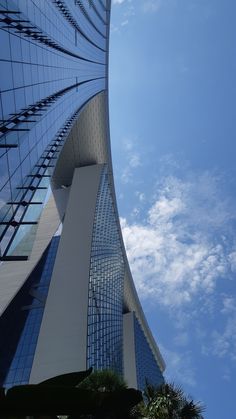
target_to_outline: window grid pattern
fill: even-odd
[[[83,2],[82,0],[76,0],[76,4],[81,10],[83,14],[95,29],[105,38],[106,30],[106,28],[104,24],[104,21],[102,21],[103,25],[101,25],[101,17],[98,13],[97,10],[91,0]],[[101,30],[102,27],[102,32]]]
[[[20,257],[29,255],[31,248],[28,243],[28,250],[21,255],[18,242],[24,231],[30,234],[37,229],[36,223],[42,209],[42,204],[36,204],[36,194],[24,189],[29,186],[47,188],[50,182],[50,174],[52,170],[38,167],[51,145],[55,143],[58,135],[71,117],[92,97],[106,88],[106,52],[102,50],[106,41],[94,28],[75,2],[67,0],[58,3],[65,5],[73,19],[74,26],[54,1],[48,0],[0,0],[0,40],[1,44],[0,57],[1,72],[0,87],[0,250],[0,256],[6,260],[13,255]],[[58,151],[46,165],[50,166],[55,165],[62,142],[58,147]],[[41,190],[37,192],[40,197],[39,202],[43,202],[48,193]],[[100,19],[96,24],[104,35],[104,23]],[[17,202],[30,203],[32,198],[35,202],[28,207],[16,204]],[[19,221],[26,223],[20,228],[21,233],[17,233]],[[32,176],[43,176],[39,184],[39,178],[33,180]],[[11,242],[17,234],[18,238],[12,247]]]
[[[84,39],[89,41],[93,45],[94,45],[102,51],[106,51],[106,43],[104,34],[102,33],[104,29],[104,25],[100,20],[98,28],[96,26],[91,18],[92,10],[87,14],[83,4],[80,2],[76,1],[73,3],[79,7],[73,9],[73,14],[70,5],[72,3],[64,0],[55,0],[55,4],[63,15],[66,20],[68,21],[71,26],[75,28],[78,32]]]
[[[98,1],[90,0],[89,1],[89,8],[91,8],[92,7],[98,18],[106,25],[106,11],[102,8],[100,3]]]
[[[60,237],[58,236],[53,238],[49,247],[39,263],[42,265],[40,270],[38,266],[35,272],[35,269],[27,281],[31,283],[27,293],[25,289],[19,293],[23,294],[15,298],[8,309],[11,317],[7,319],[8,328],[1,327],[2,317],[0,323],[1,337],[4,341],[4,348],[1,348],[0,377],[0,385],[7,388],[15,385],[28,384],[31,370],[39,332],[44,310],[45,303],[47,296]],[[20,329],[21,328],[18,338],[14,343],[14,334],[16,331],[15,318],[21,319]],[[12,330],[9,330],[9,325],[12,325]],[[12,358],[9,363],[9,355]]]
[[[21,184],[17,183],[17,187],[11,194],[10,198],[0,211],[0,238],[1,260],[9,260],[14,257],[26,257],[30,254],[35,235],[37,228],[37,221],[46,202],[46,197],[49,197],[48,192],[50,188],[50,178],[58,156],[70,130],[79,113],[80,108],[69,118],[66,121],[53,138],[37,162],[33,167],[29,175],[25,176]],[[89,99],[91,92],[87,83],[83,85],[85,94]],[[60,116],[57,121],[52,120],[51,127],[60,125]],[[39,137],[38,143],[43,142],[43,138]],[[97,91],[94,84],[91,91]],[[68,104],[67,110],[71,108],[71,103]],[[53,131],[48,128],[51,132],[53,136]]]
[[[146,381],[151,384],[157,386],[163,383],[164,379],[160,369],[154,356],[149,345],[142,329],[137,319],[134,314],[134,325],[135,347],[136,368],[137,380],[137,385],[139,390],[144,390],[146,385]]]
[[[88,324],[87,347],[87,367],[93,367],[96,369],[111,369],[122,375],[123,369],[122,346],[122,308],[124,276],[124,265],[117,223],[108,177],[106,165],[104,166],[97,198],[96,208],[94,221],[92,242],[88,304]]]

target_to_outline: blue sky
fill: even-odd
[[[235,140],[236,134],[236,31],[235,27],[236,5],[235,0],[113,0],[110,48],[110,116],[113,162],[119,210],[125,243],[134,279],[150,325],[167,363],[166,377],[182,385],[186,392],[206,405],[205,419],[235,419],[236,321],[235,279],[236,273],[236,194]]]

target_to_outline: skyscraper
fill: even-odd
[[[164,362],[145,319],[132,279],[121,235],[114,188],[110,148],[108,108],[108,65],[110,0],[0,0],[1,71],[0,182],[0,238],[1,242],[0,291],[0,384],[6,386],[38,382],[55,375],[85,369],[92,366],[96,369],[111,368],[126,378],[130,386],[144,388],[145,378],[156,384],[163,382]]]

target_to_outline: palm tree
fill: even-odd
[[[128,419],[130,410],[142,400],[142,395],[140,391],[133,389],[128,389],[124,380],[115,373],[111,371],[96,371],[92,373],[92,368],[86,371],[70,373],[51,378],[35,385],[23,385],[12,387],[5,394],[5,389],[0,388],[0,415],[6,417],[13,415],[15,419],[18,417],[22,419],[27,415],[38,415],[33,417],[41,418],[56,419],[56,415],[61,414],[60,419]]]
[[[138,412],[136,410],[136,417],[141,417],[149,419],[203,419],[202,412],[203,412],[203,408],[202,404],[198,402],[194,402],[190,397],[186,397],[182,389],[174,384],[165,383],[157,387],[150,385],[152,384],[147,384],[144,393],[144,398],[145,402],[139,405]]]
[[[124,379],[112,370],[96,370],[78,385],[78,388],[88,391],[92,394],[96,394],[99,402],[98,407],[94,415],[80,417],[82,419],[131,419],[130,413],[133,407],[142,401],[142,395],[140,391],[133,389],[128,389]],[[72,415],[69,419],[75,419]]]
[[[96,370],[81,382],[78,386],[80,388],[91,391],[105,392],[109,392],[118,390],[122,390],[127,389],[127,385],[124,379],[118,375],[118,374],[111,370]]]

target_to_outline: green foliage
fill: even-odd
[[[16,414],[16,417],[30,415],[34,417],[43,417],[53,419],[58,415],[64,415],[64,419],[129,419],[132,408],[142,400],[142,395],[140,391],[133,389],[128,389],[124,380],[115,373],[111,371],[96,371],[90,375],[91,370],[78,372],[57,376],[35,385],[23,385],[10,388],[5,395],[5,390],[1,388],[0,395],[0,417],[6,418]]]
[[[110,392],[125,389],[127,388],[127,385],[125,381],[117,374],[111,370],[96,370],[82,382],[80,383],[78,387],[84,389],[92,391],[105,392]]]
[[[48,414],[52,418],[59,414],[64,415],[69,419],[186,419],[202,419],[203,406],[199,403],[195,403],[191,398],[186,397],[182,389],[172,384],[166,383],[158,387],[147,384],[144,393],[144,400],[143,402],[141,392],[134,389],[128,389],[125,381],[111,370],[96,371],[92,373],[88,370],[83,372],[62,375],[51,379],[44,382],[39,385],[29,385],[17,386],[10,389],[6,393],[2,388],[0,392],[0,416],[8,417],[11,415],[43,415]]]
[[[202,413],[203,411],[203,406],[198,402],[196,403],[192,400],[185,396],[183,390],[179,387],[173,384],[165,383],[158,387],[147,384],[146,388],[144,392],[144,396],[145,402],[141,403],[136,410],[136,418],[159,419],[203,419]]]

